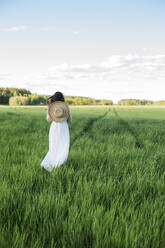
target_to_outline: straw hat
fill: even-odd
[[[67,104],[65,103],[67,102],[58,101],[57,101],[53,102],[54,103],[49,104],[48,111],[49,114],[52,119],[53,120],[57,122],[61,122],[67,120],[69,117],[69,109]]]

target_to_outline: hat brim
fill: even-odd
[[[52,120],[57,121],[55,122],[59,122],[66,121],[69,117],[69,110],[68,106],[66,102],[58,101],[54,101],[56,102],[51,103],[48,108],[48,112]],[[56,117],[54,114],[54,108],[58,106],[63,107],[63,108],[65,112],[65,116],[60,117]]]

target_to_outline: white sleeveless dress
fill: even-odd
[[[41,166],[45,168],[47,171],[51,172],[53,168],[57,168],[56,167],[61,165],[64,164],[68,157],[69,151],[70,142],[70,138],[69,129],[67,121],[59,122],[52,121],[49,131],[49,150],[46,155],[42,162],[41,161]]]

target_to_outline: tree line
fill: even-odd
[[[50,98],[50,95],[42,95],[34,93],[32,93],[28,90],[23,88],[0,88],[0,104],[15,105],[46,105],[46,101],[49,96]],[[102,99],[97,99],[89,97],[75,96],[65,96],[65,98],[66,102],[70,105],[113,105],[113,101],[112,100]],[[148,100],[142,99],[120,99],[117,104],[120,105],[125,105],[129,106],[134,105],[134,106],[139,105],[165,105],[165,100],[157,101]]]
[[[50,95],[41,95],[34,93],[33,94],[28,90],[24,89],[12,88],[0,88],[0,104],[8,104],[13,106],[16,105],[46,105],[46,101],[49,96],[50,98]],[[95,99],[90,97],[74,96],[65,96],[65,98],[66,102],[70,105],[111,105],[114,103],[110,100],[102,99]]]
[[[123,99],[119,101],[118,100],[118,105],[150,105],[154,104],[154,101],[150,100],[146,100],[142,99],[143,100],[137,99]]]

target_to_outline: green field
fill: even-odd
[[[63,247],[72,248],[85,248],[89,247],[100,248],[165,248],[165,108],[161,107],[71,107],[73,123],[69,124],[71,143],[69,156],[67,162],[50,173],[39,165],[48,151],[50,123],[46,122],[46,107],[10,107],[0,106],[0,248],[59,248]]]

